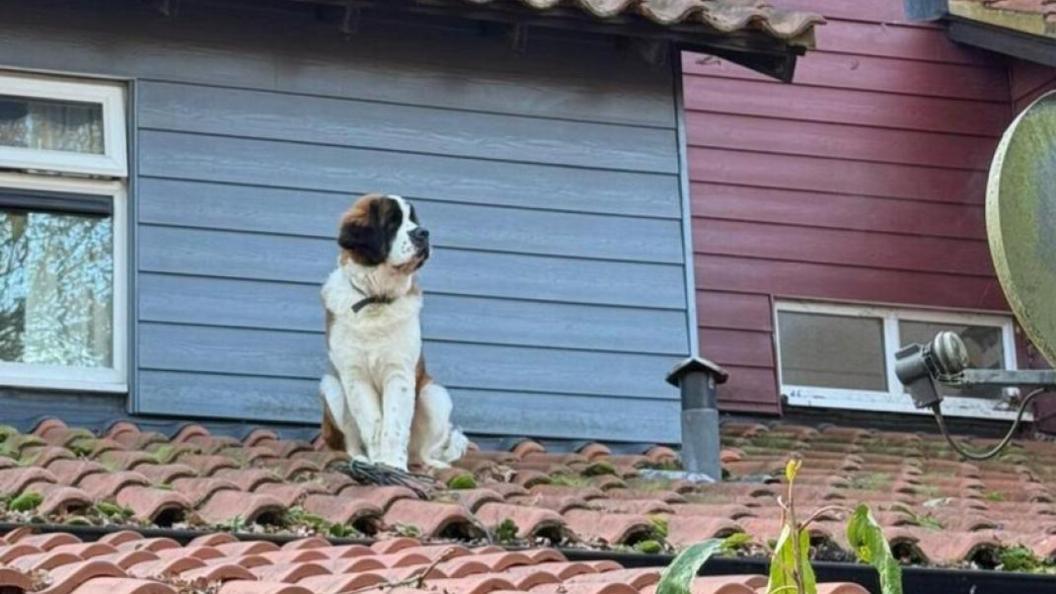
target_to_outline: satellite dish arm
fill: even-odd
[[[896,354],[896,374],[907,390],[918,408],[930,408],[935,416],[940,431],[954,450],[965,458],[982,461],[995,457],[1007,446],[1020,424],[1028,406],[1035,398],[1046,392],[1056,390],[1056,370],[1001,370],[968,368],[967,351],[960,337],[951,331],[939,332],[932,341],[924,345],[912,344],[902,348]],[[939,384],[955,387],[985,386],[1006,388],[1035,387],[1020,403],[1014,423],[1001,441],[991,449],[984,452],[971,452],[955,441],[949,433],[941,409],[942,396],[938,388]]]

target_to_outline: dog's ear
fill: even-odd
[[[375,266],[383,263],[387,260],[392,243],[392,236],[395,231],[390,220],[394,212],[398,214],[399,210],[389,199],[377,196],[369,196],[363,198],[354,205],[343,218],[338,236],[338,244],[360,265]],[[396,221],[396,229],[400,226]]]

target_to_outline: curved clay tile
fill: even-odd
[[[187,570],[180,574],[180,579],[195,580],[201,580],[207,583],[224,582],[232,580],[250,580],[255,579],[254,574],[244,567],[234,563],[228,562],[223,563],[209,564],[203,567]]]
[[[636,590],[641,590],[659,582],[661,568],[637,568],[635,569],[621,569],[603,573],[585,574],[570,578],[566,583],[621,583],[629,585]]]
[[[376,575],[363,573],[365,574],[341,575],[323,575],[304,578],[297,583],[313,592],[322,594],[327,593],[354,592],[385,582],[382,577]]]
[[[36,424],[31,431],[32,434],[43,437],[52,431],[66,429],[69,427],[62,420],[54,417],[46,417]]]
[[[220,469],[229,468],[238,468],[238,464],[233,460],[225,456],[211,455],[186,454],[179,457],[179,462],[195,469],[198,475],[203,477],[207,477],[211,476]]]
[[[142,474],[150,479],[152,483],[159,484],[168,484],[179,478],[192,478],[197,476],[197,471],[193,468],[185,464],[143,464],[136,467],[136,471]]]
[[[402,499],[392,503],[384,515],[384,522],[390,526],[403,525],[414,526],[424,535],[436,537],[446,534],[460,533],[465,535],[478,534],[482,532],[471,515],[463,508],[457,505],[407,499]]]
[[[102,452],[94,458],[108,468],[120,470],[130,470],[141,464],[152,464],[157,462],[153,456],[145,452],[139,451],[133,451],[117,450],[115,449]]]
[[[129,486],[122,489],[117,495],[115,500],[120,505],[131,509],[135,518],[162,524],[171,524],[184,519],[192,507],[189,501],[177,492],[148,487],[138,486]]]
[[[33,484],[48,483],[56,483],[57,479],[54,474],[42,468],[36,467],[13,467],[0,470],[0,496],[12,496],[21,493]]]
[[[124,542],[118,545],[119,550],[126,551],[134,551],[143,550],[151,552],[155,554],[163,550],[180,547],[179,543],[172,539],[167,537],[155,537],[153,538],[145,538]]]
[[[104,535],[97,541],[117,547],[119,547],[123,544],[128,542],[143,539],[142,535],[137,532],[130,530],[121,530]]]
[[[30,591],[32,587],[33,583],[29,576],[21,572],[8,568],[0,567],[0,590],[14,590],[15,592],[24,591]]]
[[[612,453],[611,449],[603,444],[596,442],[589,442],[579,449],[578,453],[588,459],[593,460],[611,455]]]
[[[460,578],[437,579],[429,581],[427,585],[430,589],[434,589],[439,592],[448,592],[452,594],[487,594],[499,590],[514,590],[514,585],[507,580],[499,576],[485,574]],[[393,590],[394,594],[400,590]]]
[[[268,565],[272,563],[260,555],[246,555],[237,558],[233,561],[237,564],[245,568],[250,569],[263,565]],[[224,562],[226,562],[226,559],[219,559],[207,561],[207,565]]]
[[[220,588],[217,594],[313,594],[311,591],[298,585],[270,582],[235,580],[226,583]]]
[[[227,545],[241,542],[231,534],[224,532],[215,532],[198,536],[191,540],[186,546],[189,547],[199,547],[203,546],[212,547],[218,550],[221,545]]]
[[[231,481],[215,478],[182,478],[171,481],[171,486],[189,500],[193,506],[201,505],[215,493],[226,490],[239,491],[238,486]]]
[[[817,594],[869,594],[869,591],[857,584],[851,583],[828,583],[826,584],[819,584],[817,587]]]
[[[518,457],[523,459],[526,455],[534,453],[542,453],[546,451],[545,447],[540,443],[530,440],[522,440],[511,449],[511,453]]]
[[[469,556],[475,554],[475,552],[462,545],[453,543],[441,543],[408,547],[396,551],[402,554],[408,554],[421,555],[430,562],[434,562],[439,559],[448,561]]]
[[[654,532],[654,525],[648,518],[642,515],[630,514],[619,514],[587,510],[571,510],[563,515],[570,530],[583,540],[589,541],[600,540],[609,544],[624,544],[630,541],[651,537]]]
[[[450,492],[449,495],[458,503],[473,512],[485,503],[492,502],[500,502],[504,501],[504,497],[500,493],[488,488],[477,488],[475,489],[459,490]]]
[[[411,548],[392,553],[378,555],[373,558],[381,563],[384,568],[408,567],[426,565],[431,562],[431,558],[421,553],[415,552]]]
[[[555,541],[560,540],[560,536],[568,532],[567,522],[564,517],[552,510],[500,503],[487,503],[477,510],[476,517],[490,530],[495,530],[504,520],[511,520],[517,527],[517,537],[524,538],[544,537]]]
[[[547,562],[530,566],[516,567],[509,569],[504,572],[504,576],[510,576],[510,579],[518,579],[522,576],[535,571],[543,571],[554,576],[560,580],[566,580],[578,575],[590,573],[596,573],[596,570],[588,564],[583,562]]]
[[[639,594],[636,589],[626,584],[618,583],[590,582],[576,583],[565,582],[559,585],[554,585],[550,584],[539,587],[533,590],[533,594]]]
[[[387,554],[414,547],[421,547],[421,542],[416,539],[408,537],[398,537],[380,540],[370,545],[371,550],[379,554]]]
[[[269,430],[257,428],[253,430],[243,438],[242,442],[245,446],[252,447],[260,445],[264,445],[265,442],[277,442],[279,438],[278,434]]]
[[[85,477],[89,475],[110,472],[103,466],[94,461],[79,459],[58,459],[50,462],[47,466],[48,471],[52,473],[60,483],[68,485],[77,485]]]
[[[592,506],[598,509],[615,513],[644,514],[644,515],[663,514],[674,514],[675,511],[672,505],[657,499],[646,500],[595,499],[591,503]]]
[[[329,547],[330,543],[324,538],[315,534],[314,536],[306,537],[290,541],[284,544],[279,548],[283,551],[302,551],[312,549],[321,549]]]
[[[206,523],[218,524],[240,518],[247,523],[277,523],[281,515],[285,513],[286,509],[279,500],[271,496],[244,492],[236,490],[222,490],[215,492],[196,508],[197,513]]]
[[[328,546],[319,550],[330,559],[334,560],[345,559],[351,559],[373,555],[374,553],[370,548],[364,545],[357,544],[345,545]]]
[[[296,583],[305,578],[323,575],[332,575],[330,571],[323,565],[317,562],[305,562],[301,563],[290,563],[258,566],[246,571],[253,577],[259,580],[268,582]]]
[[[124,489],[131,486],[150,486],[150,480],[141,473],[128,471],[116,472],[95,473],[84,477],[78,482],[78,486],[86,492],[95,500],[112,500]]]
[[[105,543],[95,542],[90,543],[71,543],[60,545],[52,549],[53,552],[59,552],[70,553],[83,560],[118,553],[116,547]]]
[[[175,549],[166,549],[157,552],[158,557],[163,560],[181,557],[192,557],[204,561],[212,559],[223,558],[224,556],[216,547],[202,545],[194,546],[188,545],[183,547]]]
[[[219,543],[212,545],[227,557],[240,557],[248,555],[258,555],[279,550],[278,545],[267,541],[243,541],[233,540],[227,542]],[[216,533],[221,535],[230,536],[226,533]]]
[[[376,572],[380,570],[385,570],[386,566],[374,556],[364,556],[345,559],[335,559],[330,561],[329,566],[332,573],[339,574],[370,572]],[[373,575],[380,575],[380,572]]]
[[[154,578],[158,576],[171,575],[177,575],[190,570],[201,568],[206,566],[205,562],[190,555],[186,555],[157,560],[134,565],[128,569],[128,575],[142,579]]]
[[[23,571],[28,572],[44,570],[50,570],[61,566],[73,564],[84,561],[72,553],[64,553],[49,551],[40,553],[18,557],[9,563],[10,566]]]
[[[515,576],[507,573],[501,575],[515,585],[516,589],[520,591],[528,591],[538,586],[546,584],[555,584],[560,583],[561,579],[547,571],[529,567],[527,570]]]
[[[277,551],[265,553],[261,553],[257,555],[267,560],[272,564],[280,564],[323,561],[327,561],[327,556],[317,548],[306,548],[304,549],[281,549]]]
[[[117,552],[109,555],[105,555],[97,558],[96,560],[110,562],[127,571],[132,566],[139,564],[158,560],[157,555],[147,551],[133,551],[129,552]]]
[[[500,552],[477,554],[474,558],[475,560],[486,564],[492,572],[500,572],[510,568],[520,566],[533,565],[532,557],[520,552],[502,551]]]
[[[460,578],[478,574],[487,573],[491,571],[489,565],[478,560],[472,557],[463,557],[441,563],[435,567],[447,577]]]
[[[35,510],[37,514],[70,513],[82,511],[92,505],[92,498],[82,489],[46,483],[37,483],[31,487],[31,490],[41,495],[43,499],[39,506]]]
[[[752,525],[745,525],[755,518],[738,521],[722,517],[694,516],[678,516],[668,518],[668,532],[666,539],[669,543],[677,547],[689,546],[710,538],[725,537],[735,533],[744,532],[753,537],[754,541],[764,543],[770,538],[775,538],[778,534],[774,529],[780,529],[780,519],[765,518]]]
[[[330,495],[320,495],[316,494],[305,497],[302,506],[306,511],[320,516],[332,523],[343,524],[354,524],[358,525],[380,520],[382,513],[380,508],[367,502],[350,498]]]
[[[198,439],[211,437],[208,431],[203,425],[194,423],[188,423],[179,428],[171,438],[171,441],[177,443],[190,443]]]
[[[83,591],[85,585],[103,582],[110,579],[122,578],[126,577],[126,572],[112,563],[95,560],[91,560],[62,566],[54,569],[49,572],[51,580],[50,585],[39,594],[58,594]],[[100,592],[113,592],[113,590],[103,590]]]

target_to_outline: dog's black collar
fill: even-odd
[[[358,313],[368,305],[375,304],[390,304],[395,300],[393,297],[376,295],[369,295],[350,281],[349,282],[350,286],[357,292],[366,297],[354,303],[351,307],[352,313]]]
[[[357,313],[368,305],[373,304],[391,304],[394,300],[393,298],[381,296],[368,296],[353,304],[351,308],[353,313]]]

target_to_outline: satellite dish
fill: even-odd
[[[1037,100],[1019,115],[1005,132],[998,146],[989,174],[986,202],[986,223],[991,254],[1000,284],[1015,316],[1033,343],[1052,365],[1056,366],[1056,92],[1050,92]]]

